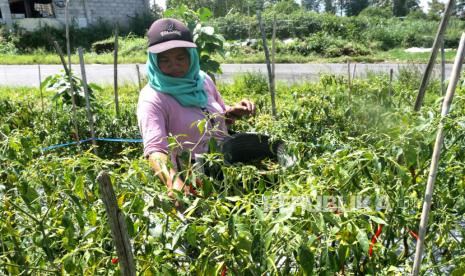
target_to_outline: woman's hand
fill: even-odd
[[[173,184],[171,188],[169,188],[168,195],[170,197],[173,199],[177,198],[176,197],[175,194],[173,190],[180,191],[178,192],[183,192],[184,196],[187,196],[191,194],[190,190],[190,186],[185,184],[183,181],[178,178]]]
[[[247,99],[243,99],[238,103],[233,106],[230,107],[225,113],[226,119],[227,117],[227,122],[232,123],[238,118],[248,115],[254,115],[255,113],[255,104]]]

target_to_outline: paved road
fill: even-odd
[[[282,81],[288,83],[293,83],[307,81],[317,81],[321,74],[329,73],[341,75],[347,75],[347,64],[277,64],[275,69],[277,81]],[[9,86],[37,86],[39,82],[38,65],[0,65],[0,86],[4,85]],[[425,65],[399,64],[390,64],[386,63],[372,64],[357,63],[357,65],[352,64],[352,70],[356,65],[355,77],[360,78],[366,77],[369,72],[378,74],[380,73],[389,74],[390,69],[394,69],[394,76],[396,76],[401,68],[414,68],[423,72]],[[266,64],[222,64],[223,73],[217,76],[217,80],[221,82],[231,82],[235,75],[248,72],[259,72],[267,75]],[[87,77],[88,81],[100,84],[109,84],[113,83],[113,66],[109,65],[92,64],[86,66]],[[137,73],[135,64],[121,64],[118,68],[118,77],[120,83],[127,82],[137,82]],[[41,65],[41,70],[42,80],[49,75],[58,73],[63,68],[59,65]],[[449,76],[453,64],[446,64],[446,76]],[[440,76],[440,66],[435,66],[434,76]],[[80,69],[78,65],[73,65],[72,69],[80,74]],[[141,64],[141,75],[145,75],[145,65]]]

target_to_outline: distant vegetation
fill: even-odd
[[[300,6],[289,0],[275,1],[232,1],[225,14],[221,1],[167,1],[168,9],[164,15],[174,16],[186,21],[199,14],[201,5],[211,7],[211,14],[207,21],[202,23],[203,26],[209,25],[215,27],[217,33],[222,34],[226,41],[224,50],[227,55],[218,58],[225,62],[262,62],[264,58],[261,38],[255,11],[260,8],[268,39],[271,39],[273,20],[276,16],[276,61],[281,62],[304,62],[350,58],[356,60],[370,61],[387,60],[407,60],[424,61],[424,57],[398,56],[396,49],[412,47],[431,47],[444,5],[435,3],[427,14],[419,9],[417,1],[405,1],[407,10],[401,13],[397,10],[396,1],[375,1],[370,5],[363,3],[370,1],[346,1],[341,7],[340,1],[306,1]],[[20,30],[10,33],[0,27],[0,63],[57,63],[52,42],[56,40],[65,47],[64,31],[46,27],[30,33]],[[92,62],[103,63],[111,63],[111,55],[107,54],[113,50],[113,25],[104,21],[99,22],[87,28],[80,29],[73,25],[71,29],[71,44],[74,49],[81,46],[86,49]],[[141,14],[132,19],[129,25],[121,29],[120,62],[144,62],[146,57],[146,45],[144,34],[152,21],[163,16],[159,8],[155,6],[150,13]],[[450,20],[444,42],[446,48],[455,48],[465,27],[463,16],[463,1],[458,1],[454,17]],[[334,3],[329,6],[323,2]]]

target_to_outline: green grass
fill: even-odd
[[[375,50],[371,50],[372,54],[360,56],[344,56],[329,58],[323,56],[315,53],[308,55],[304,55],[296,53],[290,53],[278,43],[278,51],[275,56],[276,63],[337,63],[349,61],[372,63],[381,62],[396,62],[425,63],[429,58],[430,53],[408,53],[402,48],[397,48],[386,51]],[[129,63],[145,63],[147,55],[146,52],[146,39],[130,35],[119,39],[118,61],[120,64]],[[0,54],[0,64],[21,64],[25,65],[30,64],[61,64],[58,54],[39,48],[30,53],[22,53]],[[232,52],[228,52],[229,48],[226,46],[226,53],[225,57],[217,55],[213,57],[221,63],[265,63],[265,55],[263,51],[254,48],[248,47],[231,48]],[[113,64],[114,61],[113,52],[98,54],[90,50],[85,50],[84,59],[87,64]],[[455,56],[456,50],[446,52],[446,56],[447,62],[452,62]],[[79,64],[79,58],[76,51],[71,56],[72,63]],[[111,37],[104,41],[112,42],[115,39]]]
[[[48,53],[39,55],[35,54],[8,55],[0,55],[0,64],[9,65],[19,65],[42,64],[60,64],[61,62],[59,56],[55,54]],[[111,53],[102,54],[98,55],[94,53],[89,53],[84,55],[84,59],[87,64],[113,64],[113,54]],[[118,56],[118,63],[146,63],[146,55],[139,55],[137,56]],[[77,64],[79,63],[79,59],[78,55],[72,55],[71,57],[72,63]],[[67,60],[67,57],[64,58]]]
[[[314,55],[305,56],[301,55],[277,54],[275,58],[276,63],[338,63],[350,60],[360,62],[374,63],[379,62],[424,63],[428,61],[431,53],[407,53],[403,49],[398,48],[387,51],[376,52],[372,55],[351,57],[345,56],[334,58],[325,58],[320,56]],[[0,64],[8,65],[49,64],[60,64],[60,59],[57,54],[49,53],[42,53],[38,54],[0,55]],[[215,56],[221,63],[265,63],[265,55],[257,53],[247,55],[243,54],[223,57]],[[87,53],[83,56],[87,64],[113,64],[113,53],[107,53],[103,54]],[[146,63],[146,54],[138,51],[126,55],[122,54],[117,57],[120,64],[129,63]],[[446,62],[452,63],[456,54],[456,50],[446,51]],[[71,59],[74,64],[80,63],[77,55],[72,55]],[[438,54],[438,60],[440,59]]]
[[[420,53],[408,53],[403,49],[397,48],[384,52],[380,52],[373,54],[373,58],[377,60],[382,60],[392,62],[414,62],[425,63],[429,60],[430,56],[430,52]],[[456,55],[456,50],[451,50],[446,52],[445,56],[448,63],[452,63]],[[440,61],[440,54],[438,52],[437,61]]]

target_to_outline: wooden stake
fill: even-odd
[[[69,75],[69,71],[65,60],[64,55],[57,41],[55,39],[54,44],[54,46],[56,50],[59,55],[60,59],[65,71],[66,75]]]
[[[42,85],[41,68],[39,63],[38,66],[38,72],[39,84],[39,88],[41,100],[41,103],[42,113],[44,113],[44,105],[43,96]]]
[[[266,39],[266,36],[263,24],[262,22],[261,13],[258,9],[257,11],[257,18],[258,20],[261,33],[265,55],[267,68],[269,80],[269,87],[271,95],[272,113],[273,116],[276,120],[277,116],[275,101],[275,93],[273,85],[274,82],[271,67],[270,57]]]
[[[136,64],[137,77],[138,81],[139,91],[143,90],[142,89],[141,79],[140,74],[139,66],[140,65]]]
[[[113,239],[119,260],[119,264],[122,275],[128,276],[132,276],[136,275],[136,270],[134,258],[127,229],[127,227],[124,215],[118,206],[115,193],[109,176],[107,172],[101,171],[97,178],[99,185],[101,197],[104,203]]]
[[[439,125],[434,148],[425,194],[420,222],[418,240],[416,245],[416,249],[412,275],[416,276],[419,275],[424,245],[429,214],[431,206],[435,180],[436,180],[438,166],[442,147],[444,140],[444,118],[448,115],[455,91],[457,83],[460,78],[462,63],[465,53],[465,33],[462,33],[461,39],[453,67],[447,91],[442,105],[441,116],[441,120]]]
[[[442,41],[441,54],[441,95],[444,95],[445,93],[445,49],[444,40]]]
[[[75,137],[76,140],[78,145],[80,144],[80,140],[78,130],[77,120],[76,109],[76,105],[75,94],[72,76],[71,63],[71,51],[69,33],[69,0],[66,0],[65,9],[65,24],[66,42],[67,48],[68,64],[68,68],[69,70],[67,72],[68,80],[70,84],[72,107],[74,125]]]
[[[114,44],[114,90],[115,104],[116,114],[118,118],[120,115],[119,105],[118,92],[118,25],[116,22],[115,26],[115,30],[114,33],[115,37]]]
[[[84,88],[85,95],[86,105],[87,114],[90,128],[92,141],[92,145],[94,146],[93,151],[96,156],[98,154],[96,141],[95,140],[95,136],[94,125],[93,116],[90,105],[89,93],[88,88],[86,76],[85,65],[83,54],[83,50],[82,47],[79,47],[78,50],[79,57],[81,70],[82,80]]]
[[[436,37],[433,44],[431,53],[430,58],[424,72],[419,90],[414,107],[414,111],[419,111],[421,108],[429,79],[436,59],[438,50],[443,39],[444,35],[448,22],[453,10],[455,4],[455,0],[449,0],[445,11],[441,21],[439,27]]]

